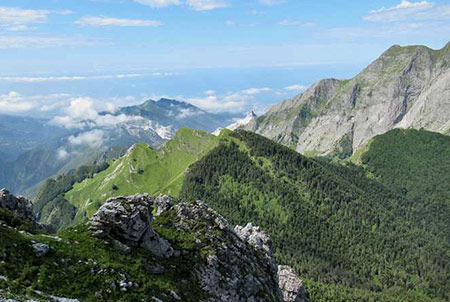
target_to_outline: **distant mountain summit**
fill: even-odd
[[[295,149],[303,154],[324,155],[335,152],[347,157],[360,148],[376,135],[382,134],[394,128],[424,128],[428,130],[447,134],[450,129],[450,43],[440,50],[434,50],[424,46],[411,46],[403,47],[396,45],[391,47],[357,76],[349,80],[325,79],[311,86],[302,94],[273,106],[267,113],[259,118],[253,127],[244,127]]]
[[[253,112],[255,111],[250,111],[244,118],[236,120],[235,122],[226,127],[226,129],[233,130],[235,130],[241,128],[245,129],[249,128],[251,129],[255,127],[257,122],[257,115]],[[225,128],[218,128],[212,133],[217,136],[221,133],[220,132]]]
[[[180,128],[189,127],[210,132],[219,127],[223,127],[231,122],[236,115],[210,113],[188,103],[175,100],[162,98],[158,101],[148,100],[140,105],[124,107],[114,113],[104,112],[99,113],[101,124],[86,120],[86,127],[79,129],[68,129],[52,125],[47,120],[39,120],[29,117],[0,116],[0,187],[7,187],[17,193],[23,193],[47,178],[72,171],[80,166],[95,163],[99,163],[99,159],[105,156],[110,159],[123,154],[123,150],[139,142],[143,142],[156,149],[172,138]],[[26,192],[28,196],[33,196],[36,191]]]
[[[222,127],[231,121],[232,116],[225,114],[216,114],[205,111],[191,104],[171,99],[162,98],[159,101],[149,100],[140,105],[125,107],[121,108],[115,113],[116,115],[123,114],[134,116],[140,116],[166,127],[171,125],[175,128],[189,127],[210,132],[219,127]]]

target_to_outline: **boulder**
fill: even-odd
[[[261,249],[265,251],[270,255],[272,255],[272,243],[269,236],[265,233],[261,231],[260,227],[255,226],[254,227],[252,223],[248,223],[245,227],[240,226],[236,226],[234,231],[238,237],[254,246],[255,247]]]
[[[173,256],[173,250],[169,243],[155,232],[151,224],[153,219],[152,213],[154,201],[148,194],[139,194],[132,196],[120,196],[108,199],[94,215],[88,223],[91,235],[97,238],[109,240],[114,246],[125,253],[129,253],[132,247],[141,247],[150,250],[157,256],[167,258]]]
[[[32,211],[32,202],[29,200],[21,196],[17,197],[13,195],[6,189],[0,189],[0,208],[4,208],[9,210],[13,212],[18,218],[35,222],[36,219]]]
[[[41,257],[46,255],[50,251],[50,247],[46,244],[40,243],[33,243],[32,246],[34,253],[36,257]]]
[[[288,266],[282,266],[278,266],[278,270],[279,286],[283,294],[284,302],[309,302],[310,300],[307,294],[303,283],[292,268]]]
[[[154,201],[156,208],[155,216],[159,216],[163,213],[169,210],[173,207],[173,203],[171,198],[169,196],[165,195],[159,195]]]

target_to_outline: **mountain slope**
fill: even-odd
[[[411,300],[439,297],[444,300],[448,299],[450,275],[450,246],[448,238],[443,240],[441,232],[425,227],[429,219],[435,219],[417,211],[419,206],[412,201],[389,190],[373,180],[367,179],[361,169],[336,166],[304,157],[297,153],[252,133],[238,131],[231,134],[234,139],[229,144],[221,144],[192,166],[186,176],[180,198],[188,200],[203,199],[232,222],[252,221],[267,230],[277,245],[276,256],[278,260],[292,265],[299,274],[322,284],[311,292],[313,300],[320,297],[320,289],[331,288],[326,284],[334,284],[354,292],[363,291],[360,302],[381,295],[378,301],[390,301],[399,296],[406,297],[411,294]]]
[[[226,220],[200,201],[189,204],[175,204],[167,195],[152,199],[147,195],[125,196],[110,199],[87,224],[79,225],[57,234],[51,234],[31,219],[29,201],[11,196],[6,190],[0,190],[0,301],[132,301],[241,302],[282,302],[282,284],[286,284],[288,289],[300,290],[303,295],[295,296],[296,301],[304,297],[304,287],[292,287],[301,282],[295,275],[279,284],[279,271],[271,255],[270,238],[260,230],[253,229],[252,238],[257,239],[260,245],[245,236],[248,229],[238,227],[234,231]]]
[[[196,161],[203,155],[217,145],[219,138],[205,132],[183,128],[178,131],[175,137],[164,146],[161,150],[157,151],[150,148],[145,144],[138,144],[129,149],[126,155],[112,163],[108,169],[99,173],[93,179],[87,179],[81,183],[74,185],[73,189],[65,194],[66,199],[77,208],[77,215],[76,220],[81,220],[92,215],[107,197],[133,194],[144,192],[151,194],[165,193],[177,196],[182,184],[184,174],[189,165]]]
[[[48,121],[29,117],[24,117],[4,115],[0,115],[0,142],[1,156],[3,161],[8,162],[14,161],[22,154],[38,147],[53,147],[58,138],[68,133],[69,131],[59,127],[49,125]]]
[[[395,128],[424,128],[431,131],[446,133],[450,128],[450,43],[440,50],[433,50],[424,46],[392,47],[383,54],[355,78],[348,80],[327,79],[314,84],[303,93],[293,99],[284,101],[274,106],[264,115],[260,117],[254,127],[244,127],[244,129],[251,130],[297,150],[303,154],[322,155],[330,154],[334,151],[348,157],[373,137]]]
[[[168,126],[170,125],[176,128],[187,127],[212,132],[217,128],[226,126],[234,115],[220,114],[212,114],[200,109],[197,107],[184,102],[162,98],[158,101],[149,100],[140,105],[120,108],[121,109],[114,114],[124,114],[134,116],[140,116],[151,120],[164,126]]]
[[[435,232],[443,232],[442,240],[450,239],[450,231],[448,227],[450,223],[450,173],[450,137],[443,135],[422,130],[405,130],[395,129],[383,135],[374,138],[357,158],[351,158],[362,166],[366,172],[384,185],[414,201],[421,216],[426,217],[427,227]]]

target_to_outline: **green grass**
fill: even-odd
[[[153,223],[158,231],[176,248],[186,251],[181,256],[168,259],[160,259],[144,249],[135,248],[130,255],[124,255],[101,241],[90,236],[85,225],[81,225],[64,230],[56,236],[28,233],[32,230],[27,222],[15,219],[12,225],[6,217],[11,215],[8,210],[0,216],[0,274],[7,277],[7,281],[0,280],[0,290],[9,292],[11,297],[23,297],[27,296],[44,301],[48,301],[48,295],[73,298],[77,298],[83,301],[148,301],[152,296],[165,301],[171,296],[170,291],[174,291],[185,301],[197,302],[199,298],[206,298],[192,272],[192,267],[203,261],[211,247],[206,244],[209,240],[203,240],[203,245],[195,244],[195,240],[203,236],[201,229],[188,233],[175,231],[173,225],[177,218],[171,210],[160,217],[156,217]],[[51,251],[43,257],[35,258],[31,245],[31,240],[47,244],[51,247]],[[125,292],[120,290],[119,283],[123,278],[135,284]],[[151,273],[151,269],[158,266],[163,266],[166,272],[159,274]],[[26,229],[28,231],[20,233],[18,229]],[[217,236],[225,236],[219,232]],[[7,222],[8,227],[1,223]],[[17,228],[9,228],[13,225]]]
[[[188,167],[217,145],[220,138],[202,131],[182,128],[173,139],[166,144],[161,150],[157,151],[152,149],[145,144],[137,144],[123,157],[113,162],[108,169],[99,173],[94,177],[74,185],[73,189],[65,194],[66,199],[77,208],[75,222],[82,222],[86,217],[90,217],[107,198],[119,195],[129,195],[139,193],[147,193],[151,195],[162,193],[177,197],[183,182],[184,175]]]

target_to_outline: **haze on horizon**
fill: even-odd
[[[423,1],[363,1],[225,0],[54,0],[29,1],[23,0],[3,0],[0,6],[0,113],[52,117],[65,110],[75,98],[89,99],[98,110],[139,103],[148,98],[170,97],[189,102],[207,111],[242,113],[253,108],[261,112],[271,104],[299,93],[315,81],[325,77],[352,77],[392,44],[421,44],[440,49],[447,43],[450,30],[450,4],[446,0]]]

